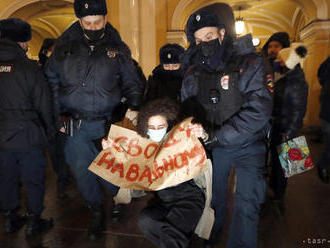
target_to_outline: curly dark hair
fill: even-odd
[[[172,100],[168,98],[160,98],[162,99],[158,99],[151,101],[147,102],[140,110],[138,115],[137,122],[137,133],[143,137],[148,138],[150,137],[147,135],[148,123],[150,117],[158,115],[162,116],[167,120],[168,126],[168,130],[170,130],[176,123],[177,125],[177,118],[179,110],[179,105],[175,102]]]

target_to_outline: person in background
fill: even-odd
[[[63,199],[69,197],[65,192],[66,186],[71,183],[71,179],[69,167],[65,160],[64,150],[64,146],[66,138],[65,134],[59,131],[56,134],[54,142],[50,145],[49,149],[49,153],[52,165],[54,171],[57,175],[57,194],[58,198]],[[52,38],[45,38],[38,54],[39,60],[39,65],[44,69],[47,62],[49,58],[54,50],[56,43],[56,39]]]
[[[269,38],[265,44],[262,49],[262,52],[266,58],[268,58],[270,65],[274,66],[273,65],[274,62],[277,57],[279,51],[284,48],[288,48],[290,45],[290,40],[289,36],[287,32],[276,32]]]
[[[43,232],[53,227],[53,220],[40,218],[44,208],[45,178],[46,159],[44,151],[47,147],[49,140],[53,140],[55,133],[52,116],[51,97],[49,86],[40,67],[33,61],[27,58],[26,54],[28,46],[28,42],[31,38],[31,25],[17,18],[8,18],[0,21],[0,76],[1,80],[0,89],[0,208],[5,218],[4,224],[6,233],[16,232],[27,222],[25,233],[29,236]],[[20,216],[17,212],[20,205],[20,182],[22,182],[25,190],[26,198],[26,217]]]
[[[270,185],[274,192],[272,204],[276,212],[279,216],[283,216],[285,212],[284,196],[287,184],[287,179],[284,175],[278,156],[277,146],[282,143],[297,136],[299,130],[303,124],[303,120],[306,110],[308,90],[308,86],[305,80],[304,73],[300,65],[301,60],[306,56],[307,52],[306,48],[303,44],[295,43],[290,47],[286,47],[289,39],[286,33],[275,33],[270,39],[268,43],[268,54],[272,56],[276,54],[276,57],[272,64],[274,72],[274,89],[273,98],[274,100],[272,116],[272,126],[270,152],[271,152],[271,172]],[[276,36],[279,41],[281,36],[277,34],[282,34],[282,43],[274,40]],[[279,50],[273,48],[272,45],[274,42]],[[284,44],[282,47],[278,44]]]
[[[75,0],[73,6],[78,20],[69,27],[58,39],[58,43],[46,66],[45,72],[52,89],[57,129],[69,133],[65,145],[65,157],[77,181],[78,187],[86,202],[87,207],[91,210],[93,218],[88,229],[88,238],[95,241],[106,228],[103,187],[113,195],[117,194],[118,188],[88,170],[89,166],[99,152],[102,138],[106,136],[115,110],[123,96],[127,99],[128,105],[132,110],[136,110],[142,101],[144,90],[144,86],[140,81],[130,57],[125,54],[125,45],[118,32],[107,20],[107,8],[105,0]],[[112,208],[112,221],[119,219],[121,212],[121,205],[117,204]],[[60,116],[67,116],[68,122],[64,123],[60,121]]]
[[[38,54],[39,59],[39,63],[42,67],[43,68],[54,50],[56,43],[56,39],[52,38],[45,38]]]
[[[160,64],[153,70],[152,74],[149,78],[147,84],[147,89],[145,99],[147,101],[153,100],[159,98],[169,97],[177,102],[181,102],[181,88],[183,76],[183,71],[181,67],[180,59],[184,52],[184,48],[177,44],[167,44],[160,48],[159,52]]]
[[[321,181],[328,184],[329,182],[329,173],[330,155],[329,150],[330,152],[330,57],[328,57],[320,66],[318,70],[318,75],[319,81],[322,87],[321,92],[320,100],[321,104],[320,114],[319,115],[321,120],[323,137],[324,147],[318,162],[317,161],[318,174]]]

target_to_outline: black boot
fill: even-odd
[[[286,212],[286,208],[284,198],[279,198],[281,199],[274,199],[272,202],[273,209],[274,213],[277,217],[282,217],[284,216]]]
[[[329,173],[328,169],[324,168],[319,168],[318,166],[318,173],[319,177],[323,183],[329,184]]]
[[[39,234],[43,232],[47,231],[53,227],[54,223],[52,218],[50,219],[44,219],[40,218],[40,215],[28,214],[27,215],[27,226],[25,230],[26,235],[32,235]]]
[[[26,217],[24,216],[19,216],[16,212],[16,210],[11,210],[6,212],[5,211],[4,217],[5,215],[5,220],[4,225],[6,234],[7,233],[11,233],[16,232],[24,225],[26,221]]]
[[[90,226],[88,229],[88,236],[89,240],[94,241],[98,238],[105,229],[105,217],[104,210],[102,209],[94,210],[92,209],[93,218]]]
[[[112,222],[115,223],[119,222],[120,218],[121,219],[123,212],[123,205],[121,204],[114,204],[112,209],[112,213],[111,218],[112,218]]]

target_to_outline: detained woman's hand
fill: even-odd
[[[102,139],[102,146],[103,150],[104,150],[109,148],[114,145],[112,144],[114,143],[111,139]]]
[[[191,134],[198,138],[201,138],[203,140],[207,140],[208,138],[208,136],[201,124],[196,123],[194,124],[190,123],[188,127],[191,131]]]

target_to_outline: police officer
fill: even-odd
[[[0,21],[0,75],[1,79],[0,90],[0,182],[0,205],[5,217],[5,232],[9,233],[17,231],[23,226],[27,218],[26,234],[31,235],[47,230],[53,226],[53,221],[39,218],[44,208],[45,174],[46,160],[43,152],[47,144],[47,139],[54,137],[54,130],[51,110],[50,93],[47,82],[37,63],[27,58],[26,53],[28,48],[27,43],[31,38],[31,28],[29,24],[17,18],[10,18]],[[27,213],[25,218],[15,212],[19,208],[20,180],[25,188]]]
[[[93,219],[88,231],[89,239],[94,240],[105,228],[104,205],[104,195],[101,184],[114,195],[118,193],[118,188],[89,171],[89,166],[98,153],[96,145],[101,147],[101,139],[106,136],[109,128],[105,128],[107,122],[111,122],[113,111],[120,102],[122,95],[126,97],[130,106],[135,109],[140,103],[144,89],[143,85],[139,80],[132,62],[131,58],[125,55],[125,46],[117,31],[106,19],[107,10],[105,0],[74,0],[74,7],[75,13],[79,20],[66,30],[61,36],[54,52],[48,62],[46,73],[51,86],[54,99],[55,116],[64,115],[70,119],[66,129],[69,135],[65,145],[65,154],[67,162],[70,166],[77,181],[79,189],[93,215]],[[113,214],[119,214],[118,207],[114,207]],[[59,121],[57,128],[63,130],[63,126]]]
[[[212,247],[219,242],[221,230],[225,224],[227,184],[230,170],[234,166],[237,179],[234,208],[227,246],[231,248],[242,247],[248,248],[257,247],[257,233],[260,205],[264,200],[265,192],[265,181],[263,175],[263,170],[265,159],[265,135],[272,108],[272,98],[266,87],[263,59],[254,52],[251,36],[242,37],[233,42],[231,38],[226,32],[227,28],[216,14],[209,10],[201,9],[192,14],[189,18],[186,27],[187,37],[190,43],[189,54],[189,60],[190,66],[185,74],[182,89],[182,100],[193,97],[203,106],[209,127],[204,127],[208,133],[204,137],[204,141],[211,150],[213,159],[212,206],[215,211],[215,220],[210,239],[205,243],[207,247]],[[225,4],[227,10],[232,14],[230,7]],[[208,9],[214,9],[213,5]]]
[[[154,100],[160,98],[168,97],[177,102],[181,102],[181,90],[183,75],[183,71],[181,68],[181,63],[180,59],[184,52],[184,48],[177,44],[171,44],[169,43],[163,46],[162,46],[159,52],[160,64],[153,71],[151,75],[148,80],[148,84],[146,96],[146,101]]]

